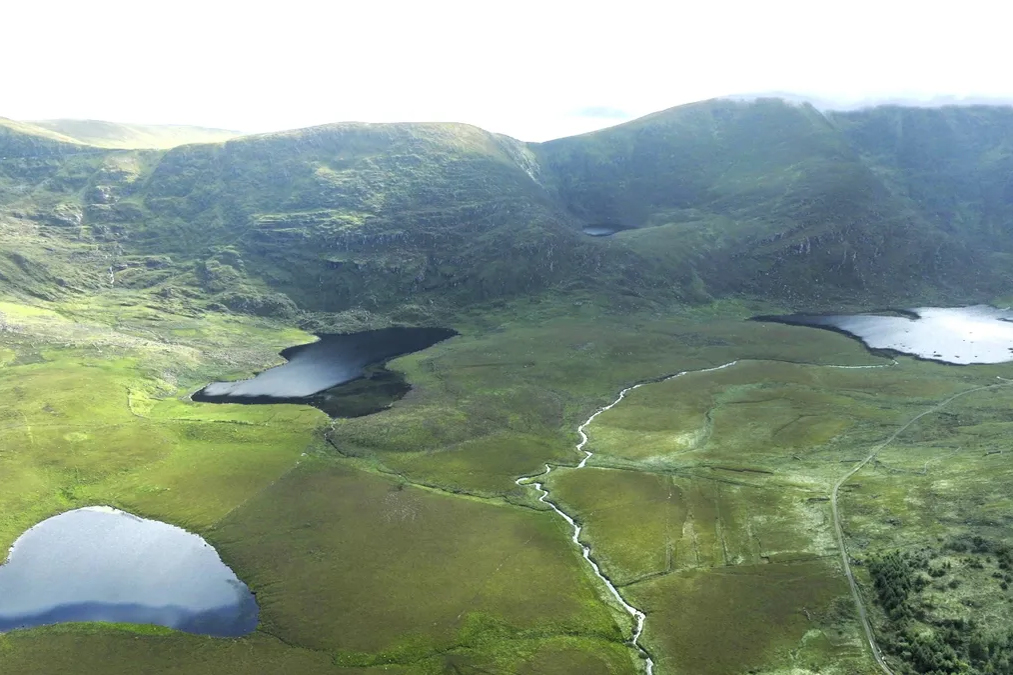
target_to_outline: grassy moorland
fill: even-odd
[[[590,429],[590,449],[596,453],[585,470],[560,469],[548,482],[557,501],[586,525],[583,533],[604,569],[632,602],[648,613],[645,644],[658,660],[659,672],[694,673],[782,672],[795,668],[816,672],[874,672],[842,571],[828,503],[834,483],[905,422],[956,393],[996,381],[1009,367],[956,368],[901,359],[897,364],[875,369],[849,369],[748,359],[723,370],[691,374],[633,390],[621,404],[597,417]],[[977,535],[981,554],[1000,550],[1005,540],[1000,524],[1009,512],[1003,486],[1001,423],[994,420],[1009,393],[1002,388],[958,399],[934,416],[926,416],[882,450],[877,461],[841,489],[850,556],[872,559],[898,547],[936,559],[947,542],[962,541],[970,551]],[[933,610],[920,625],[897,627],[878,618],[877,628],[902,663],[903,640],[887,634],[915,634],[972,617],[961,596],[937,582],[934,587],[945,597],[924,600]],[[1008,604],[974,585],[974,606],[1007,622]],[[903,442],[936,418],[949,421],[949,439],[923,429],[921,443]],[[946,461],[965,438],[978,446],[963,456],[972,466]],[[863,565],[857,568],[867,605],[877,603]],[[800,351],[804,340],[836,341],[809,330],[794,334]],[[997,571],[964,563],[980,576]],[[992,523],[991,530],[968,526],[975,522]],[[1005,581],[1004,572],[991,581],[997,588]],[[878,477],[871,486],[867,475],[875,470]]]
[[[8,545],[28,526],[54,513],[88,504],[107,503],[144,515],[172,514],[174,522],[192,529],[206,528],[290,468],[314,441],[313,431],[325,421],[312,410],[291,406],[272,411],[250,407],[213,408],[182,404],[177,398],[193,380],[212,370],[261,367],[277,360],[276,347],[288,341],[310,339],[306,334],[229,318],[170,316],[149,311],[165,334],[156,337],[153,323],[135,318],[144,311],[133,306],[123,314],[133,314],[134,330],[123,331],[97,322],[79,323],[56,311],[6,303],[0,304],[3,326],[0,338],[6,356],[0,379],[5,404],[0,429],[4,483],[0,524],[0,545]],[[172,340],[172,331],[217,335],[197,347],[193,338]],[[230,337],[244,336],[242,346],[229,347]]]
[[[949,397],[1010,375],[1008,367],[953,368],[907,360],[874,370],[832,367],[889,365],[838,334],[743,320],[789,308],[971,301],[1009,293],[1009,111],[1001,108],[873,111],[826,116],[811,107],[768,101],[713,101],[674,109],[601,132],[536,146],[459,124],[336,125],[158,150],[101,147],[145,130],[32,126],[0,119],[0,508],[0,545],[57,512],[99,502],[186,527],[204,536],[259,596],[262,623],[251,637],[220,640],[127,626],[72,625],[0,634],[0,672],[48,673],[87,668],[105,672],[632,673],[641,670],[629,620],[569,542],[569,528],[516,479],[558,464],[547,483],[554,500],[578,518],[603,570],[648,617],[643,640],[660,673],[866,673],[874,670],[837,546],[830,498],[835,484],[888,438],[895,437],[839,489],[839,521],[879,642],[896,672],[1008,672],[1011,652],[1006,477],[1007,389],[974,393],[913,421]],[[388,411],[332,423],[314,407],[195,404],[186,395],[211,380],[242,376],[278,362],[277,351],[321,331],[349,331],[390,325],[447,325],[461,335],[391,364],[414,388]],[[642,386],[589,427],[593,462],[576,471],[576,427],[630,383],[736,362],[734,366]],[[610,238],[586,238],[580,226],[605,222],[627,229]]]
[[[828,499],[833,483],[902,424],[945,398],[1009,372],[1005,367],[954,368],[900,358],[897,364],[866,354],[857,343],[835,333],[741,320],[758,308],[729,303],[662,314],[542,301],[502,305],[495,316],[475,310],[455,325],[461,336],[391,363],[415,388],[388,411],[332,423],[313,407],[194,404],[184,395],[210,379],[246,374],[276,362],[279,348],[311,337],[270,321],[228,314],[172,314],[123,290],[47,306],[4,304],[0,380],[8,405],[0,422],[0,455],[7,487],[0,496],[4,542],[50,514],[99,502],[187,527],[207,538],[258,596],[262,624],[249,638],[222,640],[93,623],[20,631],[0,636],[0,657],[18,672],[55,672],[65,663],[103,660],[105,672],[167,672],[189,662],[188,672],[248,672],[249,663],[265,664],[260,672],[407,673],[475,672],[634,673],[639,666],[627,641],[632,626],[580,559],[563,523],[514,480],[550,462],[562,465],[547,482],[555,500],[581,521],[604,571],[649,618],[643,640],[662,673],[873,672],[834,540]],[[907,429],[841,491],[850,556],[868,561],[899,548],[957,568],[952,547],[983,537],[982,569],[961,563],[967,574],[993,574],[1003,544],[1003,390],[967,396]],[[641,386],[590,425],[590,466],[576,471],[575,426],[629,383],[733,362],[737,365]],[[889,623],[864,564],[855,567],[883,644],[914,629]],[[971,576],[956,586],[927,587],[932,607],[954,609],[975,586]],[[1010,610],[980,591],[972,600],[999,620]],[[954,618],[941,610],[924,621],[925,631]],[[987,511],[989,525],[967,525]]]
[[[276,361],[279,347],[309,339],[306,334],[253,319],[222,315],[170,315],[137,302],[130,294],[111,293],[77,305],[38,307],[5,303],[1,381],[14,405],[5,409],[0,460],[4,462],[3,535],[8,544],[29,525],[57,512],[99,502],[177,524],[203,535],[257,593],[262,610],[260,630],[241,642],[248,657],[298,671],[317,663],[339,672],[400,664],[409,672],[441,672],[446,668],[495,667],[508,672],[568,672],[578,662],[585,672],[634,672],[635,662],[623,639],[624,626],[568,544],[557,521],[548,512],[415,484],[373,459],[345,458],[323,441],[327,418],[311,407],[193,404],[184,395],[211,378],[253,371]],[[117,657],[103,666],[107,672],[134,671],[141,658],[148,671],[176,668],[182,662],[168,654],[199,649],[202,666],[213,672],[248,672],[233,643],[171,633],[82,626],[15,632],[2,637],[4,661],[24,672],[51,672],[68,659],[85,663],[115,648]],[[568,452],[566,441],[557,447],[534,426],[529,434],[561,458]],[[404,406],[426,398],[427,385],[422,377]],[[143,649],[117,650],[123,639],[153,643]],[[489,457],[503,450],[494,442],[484,449]],[[472,438],[476,453],[481,449],[481,433]],[[520,406],[513,414],[523,418],[532,412]],[[98,318],[88,322],[72,320],[83,314]],[[52,647],[63,643],[73,656]]]
[[[1013,394],[1005,385],[963,396],[938,412],[919,419],[854,476],[849,490],[840,495],[847,530],[864,554],[860,559],[868,579],[868,594],[875,601],[884,650],[899,674],[951,669],[975,674],[1007,672],[1013,663],[1009,640],[1013,603],[1009,527],[1013,506],[1008,489],[1011,473],[1008,457],[1009,409]],[[995,373],[1008,378],[1009,368],[996,368]]]

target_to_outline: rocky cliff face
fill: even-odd
[[[798,305],[909,302],[931,299],[978,300],[1011,290],[1005,272],[1013,242],[1008,226],[1013,212],[1013,112],[1002,108],[882,109],[825,115],[809,106],[762,99],[755,102],[714,101],[685,106],[591,134],[531,146],[462,124],[341,124],[158,151],[104,150],[0,124],[0,225],[8,233],[0,247],[14,266],[0,264],[0,285],[28,293],[87,291],[107,283],[102,272],[119,269],[118,283],[162,294],[262,313],[466,305],[549,290],[614,294],[661,300],[694,300],[729,294],[760,294]],[[605,224],[622,230],[611,238],[588,238],[581,228]],[[37,271],[31,284],[19,282],[18,268]]]

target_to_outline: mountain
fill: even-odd
[[[808,104],[760,98],[754,101],[716,100],[674,108],[601,131],[539,144],[527,144],[464,124],[340,124],[155,150],[101,149],[81,141],[98,139],[68,126],[0,125],[0,284],[18,292],[40,295],[96,291],[113,282],[186,304],[215,303],[233,310],[269,314],[349,310],[432,312],[545,292],[667,302],[740,295],[761,296],[799,307],[983,300],[1012,291],[1007,273],[1013,241],[1007,226],[1013,205],[1013,111],[1004,107],[883,108],[825,114]],[[581,229],[601,223],[622,230],[612,237],[590,238]]]
[[[81,145],[78,141],[60,133],[30,124],[0,117],[0,151],[5,154],[18,155],[32,154],[45,147],[57,147],[61,145]]]
[[[637,229],[619,236],[639,254],[664,261],[669,267],[694,266],[713,294],[755,293],[806,304],[851,296],[888,299],[922,295],[941,288],[959,288],[967,292],[1002,282],[998,277],[975,278],[976,264],[991,265],[965,234],[942,228],[921,205],[883,178],[883,167],[846,133],[847,126],[809,106],[767,99],[748,103],[719,100],[679,107],[599,132],[544,144],[540,152],[556,181],[557,194],[568,210],[585,220],[606,220]],[[1007,109],[991,111],[1000,118]]]
[[[241,135],[239,132],[227,130],[183,125],[152,125],[117,123],[93,120],[55,119],[51,120],[32,121],[28,124],[62,135],[83,144],[106,148],[135,149],[167,149],[185,144],[222,142]]]
[[[934,109],[886,106],[866,111],[832,113],[832,119],[848,141],[891,190],[935,225],[956,236],[993,238],[994,243],[1010,244],[1005,238],[1013,211],[1013,108],[984,106],[950,107]]]
[[[967,96],[945,95],[920,96],[874,96],[857,99],[836,99],[819,96],[780,91],[767,91],[765,92],[743,93],[721,97],[726,100],[752,102],[761,99],[778,99],[795,104],[811,104],[820,111],[829,112],[853,111],[883,107],[927,108],[984,106],[997,107],[1013,107],[1013,99],[1007,97],[975,95]]]

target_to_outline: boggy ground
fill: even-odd
[[[854,476],[850,489],[840,495],[845,526],[855,542],[862,575],[868,578],[878,560],[898,553],[912,583],[894,602],[889,588],[869,585],[868,596],[876,600],[876,617],[888,659],[898,673],[917,673],[948,669],[971,674],[1009,672],[1013,667],[1013,652],[1009,637],[1013,628],[1013,583],[1010,526],[1013,521],[1013,500],[1010,493],[1013,468],[1009,460],[1013,386],[1001,379],[1000,386],[961,397],[939,412],[921,418]],[[1009,368],[994,370],[1001,377],[1009,377]]]
[[[586,470],[557,470],[548,484],[554,498],[586,524],[585,537],[626,598],[649,613],[644,641],[664,673],[801,672],[872,672],[834,546],[826,499],[831,485],[865,449],[925,407],[1007,369],[960,369],[909,361],[876,370],[843,370],[803,364],[885,364],[839,334],[741,321],[746,315],[771,309],[730,304],[660,313],[611,311],[596,305],[537,299],[462,315],[453,326],[462,336],[391,363],[415,388],[388,411],[331,424],[320,411],[305,407],[192,404],[184,395],[211,380],[246,374],[280,361],[277,351],[312,336],[269,322],[224,314],[169,314],[122,290],[73,305],[0,305],[0,387],[8,404],[0,414],[0,545],[51,514],[88,504],[108,504],[185,527],[205,537],[256,593],[263,613],[257,632],[234,641],[131,626],[69,625],[0,634],[0,671],[49,674],[99,665],[104,672],[479,673],[633,673],[641,666],[626,641],[632,626],[569,543],[566,525],[514,479],[539,471],[545,462],[576,465],[576,426],[625,385],[660,375],[743,360],[732,368],[641,387],[589,428],[594,458]],[[855,553],[897,544],[864,521],[849,492],[841,501]]]
[[[859,630],[834,536],[828,498],[835,482],[907,421],[957,392],[997,383],[996,374],[1013,372],[1011,367],[956,368],[902,359],[873,370],[790,364],[771,360],[744,360],[721,370],[689,374],[631,391],[620,405],[598,416],[590,428],[588,448],[596,453],[585,470],[560,469],[547,483],[559,505],[585,524],[583,536],[628,600],[648,613],[644,642],[657,660],[659,673],[876,672]],[[881,452],[882,461],[872,464],[882,477],[872,488],[861,473],[845,486],[841,503],[851,555],[859,559],[902,545],[910,547],[976,532],[1002,541],[1001,525],[1011,513],[1002,487],[1009,471],[1001,459],[1003,422],[995,421],[1010,393],[1003,387],[954,400],[951,407],[920,420]],[[1009,605],[970,588],[976,607],[988,607],[1008,627]],[[976,464],[938,469],[962,442],[978,446],[962,460]],[[923,428],[939,417],[948,421],[949,437]],[[896,454],[906,458],[884,475],[887,458]],[[857,506],[868,489],[875,493],[871,505]],[[983,521],[994,525],[988,533],[967,524]],[[948,600],[932,600],[935,605],[959,603],[947,587]],[[922,443],[903,443],[922,428]],[[928,484],[907,483],[906,474],[912,474]],[[953,618],[971,618],[967,606]],[[875,596],[866,589],[866,603],[873,605]],[[863,567],[858,566],[860,581],[868,581]],[[880,630],[884,617],[875,609]]]

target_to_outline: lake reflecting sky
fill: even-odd
[[[144,519],[107,507],[88,507],[60,514],[33,526],[14,543],[7,563],[0,567],[0,630],[72,620],[94,620],[150,623],[215,635],[239,635],[253,631],[257,622],[257,606],[250,591],[201,537],[166,523]]]
[[[967,307],[949,308],[919,308],[904,311],[912,316],[900,316],[880,314],[834,315],[794,315],[757,317],[757,320],[839,330],[860,339],[870,349],[889,350],[932,360],[961,365],[1002,363],[1013,361],[1013,311],[981,305]]]
[[[440,341],[456,335],[456,331],[440,328],[389,328],[349,334],[324,335],[316,342],[284,350],[281,354],[288,360],[286,364],[267,370],[250,379],[231,382],[214,382],[196,394],[193,400],[200,400],[204,397],[269,397],[282,399],[307,397],[362,376],[366,365],[380,362],[393,357],[427,348]]]

